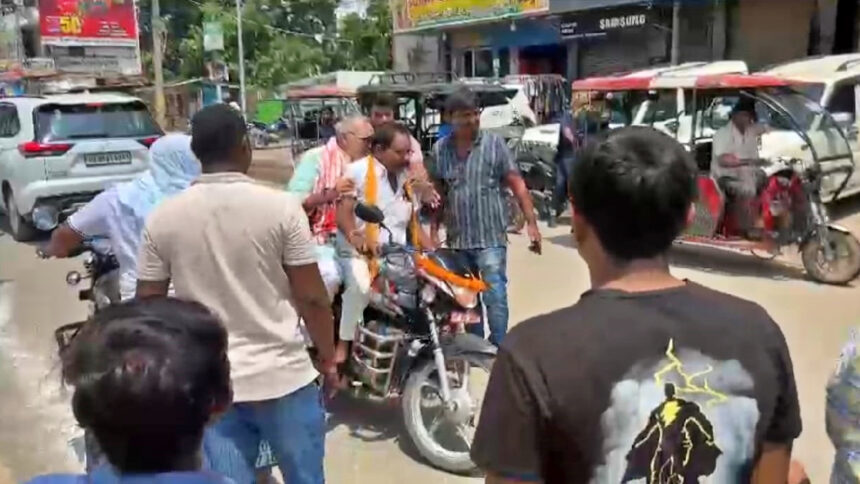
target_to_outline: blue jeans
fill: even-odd
[[[563,157],[556,161],[555,184],[553,209],[560,215],[566,207],[568,199],[568,185],[573,162],[573,158]]]
[[[506,259],[507,247],[496,247],[481,249],[468,249],[462,250],[479,269],[481,277],[488,284],[489,289],[482,294],[482,300],[486,308],[488,324],[490,331],[489,341],[497,346],[501,344],[507,331],[509,315],[507,292]],[[470,325],[470,331],[479,336],[484,337],[483,325]]]
[[[268,440],[286,484],[321,484],[325,482],[323,465],[325,437],[325,413],[322,405],[320,389],[315,382],[295,392],[274,400],[235,403],[204,435],[203,450],[205,468],[230,478],[237,484],[253,484],[255,477],[255,467],[261,439]]]

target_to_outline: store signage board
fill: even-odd
[[[224,51],[224,40],[222,24],[219,22],[204,22],[203,24],[204,52],[219,51]]]
[[[39,0],[40,18],[40,29],[43,44],[67,46],[138,46],[138,25],[134,0]]]
[[[656,2],[653,0],[550,0],[549,8],[551,13],[555,14],[560,13],[579,12],[596,9],[635,5],[651,7]]]
[[[399,33],[424,30],[441,27],[467,24],[491,20],[497,21],[509,18],[516,18],[521,16],[545,12],[549,11],[549,0],[390,0],[395,32]]]
[[[560,33],[562,38],[569,39],[575,39],[605,36],[613,32],[621,31],[645,27],[655,22],[656,14],[654,10],[646,7],[629,7],[623,8],[605,9],[583,12],[562,17],[560,24]]]

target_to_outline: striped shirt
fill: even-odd
[[[444,221],[448,237],[448,246],[453,249],[472,249],[502,247],[507,244],[507,222],[505,178],[510,172],[519,172],[504,139],[494,133],[480,132],[465,160],[458,157],[453,136],[446,137],[437,142],[433,149],[435,161],[431,175],[442,186],[445,202]]]

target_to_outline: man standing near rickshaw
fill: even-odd
[[[467,88],[454,93],[447,99],[445,107],[453,127],[453,134],[440,140],[434,147],[435,162],[432,176],[445,200],[442,217],[447,233],[447,247],[463,252],[476,266],[490,289],[483,294],[483,301],[486,307],[491,342],[496,345],[501,344],[508,327],[508,313],[506,265],[507,227],[506,188],[513,192],[527,220],[527,228],[532,250],[540,254],[541,235],[538,228],[531,199],[522,177],[504,140],[496,134],[480,131],[478,103],[474,95]],[[479,326],[476,331],[483,336],[483,327]]]
[[[767,131],[766,125],[755,123],[755,102],[748,98],[740,98],[731,111],[729,123],[715,132],[713,139],[713,155],[710,169],[713,177],[732,200],[734,211],[741,229],[746,232],[751,232],[757,227],[760,211],[755,205],[756,198],[766,180],[766,175],[760,167],[759,144],[760,136]]]

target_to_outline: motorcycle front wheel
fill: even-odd
[[[839,285],[851,282],[860,272],[860,242],[851,234],[829,228],[826,237],[814,236],[802,247],[801,253],[803,265],[809,275],[814,279],[820,282]],[[829,261],[822,239],[826,240],[829,245],[833,257]]]
[[[409,376],[402,395],[402,404],[405,426],[419,453],[433,465],[449,472],[467,474],[477,472],[477,467],[470,458],[470,452],[494,357],[481,354],[463,354],[446,358],[446,365],[451,393],[451,404],[446,406],[442,399],[437,368],[433,360],[426,361]]]

